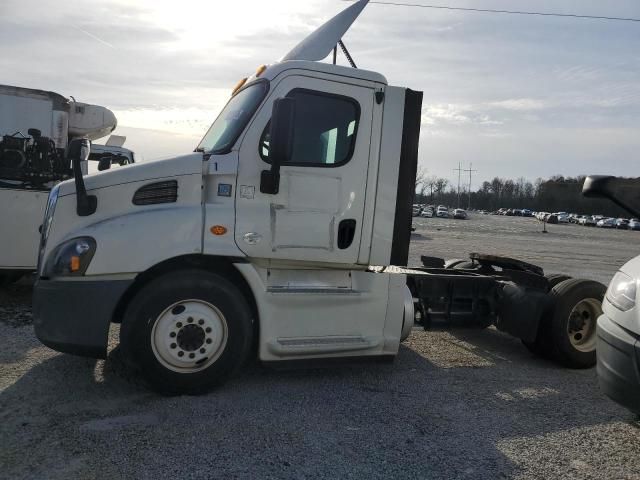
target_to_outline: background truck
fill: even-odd
[[[104,107],[77,102],[66,98],[56,93],[19,87],[0,85],[0,222],[2,226],[0,240],[0,282],[14,280],[28,272],[35,271],[39,238],[38,229],[43,217],[48,194],[53,185],[72,176],[71,163],[64,153],[71,138],[83,138],[96,139],[107,135],[116,128],[116,119],[112,112]],[[108,142],[106,146],[93,145],[90,160],[102,160],[101,169],[108,168],[112,159],[122,164],[134,162],[132,151],[122,148],[122,141],[116,147]],[[86,163],[81,166],[85,175],[89,169]]]
[[[341,38],[368,2],[360,0],[324,24],[275,64],[260,67],[253,76],[241,81],[194,153],[63,182],[51,190],[43,223],[38,278],[34,290],[34,327],[39,340],[58,351],[105,358],[110,323],[120,323],[120,347],[125,359],[154,389],[167,394],[202,392],[224,381],[252,356],[266,362],[331,357],[378,356],[393,357],[412,329],[416,301],[424,323],[433,315],[467,314],[521,338],[535,351],[552,350],[560,362],[581,368],[595,363],[595,319],[587,320],[584,314],[597,315],[605,288],[595,282],[545,277],[541,268],[511,259],[476,255],[468,265],[424,258],[433,265],[407,269],[423,94],[406,88],[390,86],[380,73],[319,62],[340,46],[347,52]],[[70,151],[76,164],[87,157],[87,145],[75,140]]]

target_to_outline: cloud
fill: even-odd
[[[444,125],[455,126],[474,125],[487,126],[502,125],[502,121],[492,118],[488,113],[484,113],[472,105],[458,104],[437,104],[433,105],[427,105],[423,107],[421,122],[424,125]]]
[[[519,98],[515,99],[508,99],[489,103],[488,106],[501,109],[517,111],[527,111],[544,109],[547,105],[544,101],[536,99],[528,98]]]
[[[448,176],[457,162],[472,158],[482,176],[507,175],[543,176],[557,173],[560,164],[567,174],[588,172],[606,165],[613,173],[632,168],[624,159],[634,157],[639,147],[637,129],[640,119],[640,40],[636,26],[613,22],[598,22],[426,10],[370,4],[343,39],[359,67],[384,73],[391,84],[424,91],[421,152],[432,174]],[[89,9],[84,0],[0,0],[0,69],[3,83],[43,89],[112,108],[136,149],[146,158],[192,148],[224,102],[237,80],[252,73],[259,64],[273,63],[322,22],[347,5],[337,0],[219,2],[136,0],[93,0]],[[567,0],[562,8],[596,14],[602,7],[595,1]],[[618,0],[615,13],[632,16],[637,0]],[[521,9],[539,8],[539,0],[519,0]],[[340,53],[338,63],[347,64]]]

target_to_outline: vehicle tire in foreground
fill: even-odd
[[[237,371],[247,359],[251,350],[253,331],[251,310],[245,298],[235,285],[221,276],[198,270],[187,270],[167,274],[152,281],[139,291],[128,308],[121,327],[120,340],[123,353],[154,390],[167,395],[203,393],[221,384]]]
[[[554,286],[550,293],[553,300],[553,309],[548,316],[542,338],[548,340],[551,357],[562,365],[572,368],[588,368],[594,366],[596,362],[596,331],[597,319],[602,313],[602,303],[606,290],[604,285],[596,281],[577,279],[568,279]]]

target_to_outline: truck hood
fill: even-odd
[[[116,185],[134,182],[202,173],[203,165],[203,154],[199,152],[142,163],[138,163],[120,168],[95,173],[85,176],[84,179],[87,191],[99,189]],[[75,194],[75,180],[67,180],[59,185],[59,196]]]

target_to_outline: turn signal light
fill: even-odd
[[[227,228],[221,225],[215,225],[210,228],[211,233],[214,235],[222,235],[226,234],[227,230]]]
[[[266,65],[262,65],[257,69],[255,74],[256,78],[260,76],[267,68],[267,66]]]
[[[80,268],[80,257],[78,256],[72,256],[70,259],[70,270],[71,272],[75,272],[79,270]]]

